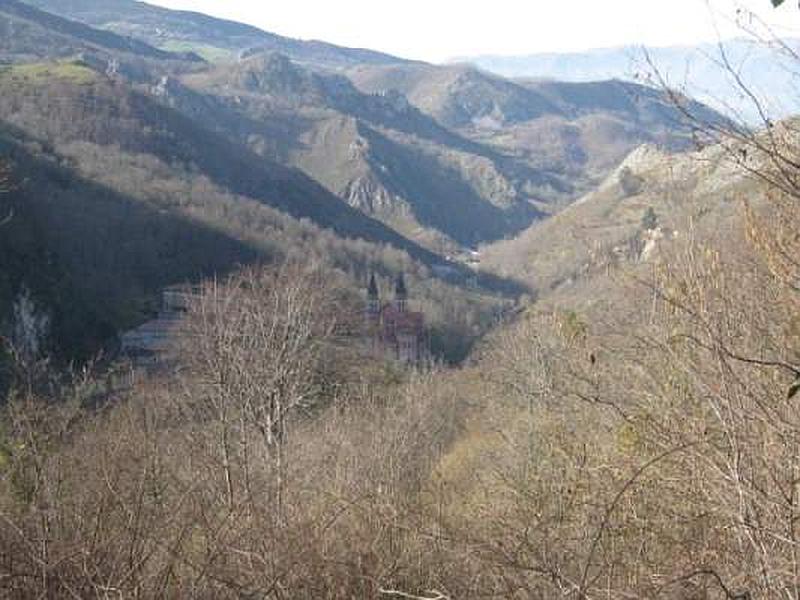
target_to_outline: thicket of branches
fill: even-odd
[[[795,118],[774,124],[764,113],[764,127],[754,130],[731,123],[706,123],[685,109],[684,116],[719,142],[724,162],[756,184],[741,202],[741,216],[736,226],[715,236],[687,235],[673,244],[649,276],[619,279],[613,309],[532,315],[493,341],[486,360],[497,367],[486,374],[493,403],[483,412],[481,452],[473,452],[468,465],[493,474],[487,488],[501,507],[484,520],[480,538],[489,546],[481,553],[495,577],[492,593],[502,597],[649,598],[800,598],[800,555],[798,551],[798,495],[800,339],[800,157]],[[455,527],[475,534],[474,524],[484,509],[477,499],[463,504]],[[722,57],[742,92],[757,100]]]
[[[51,395],[30,389],[18,389],[4,414],[0,463],[0,587],[10,597],[190,596],[195,597],[299,597],[332,598],[373,595],[384,585],[415,582],[440,576],[435,557],[436,531],[420,532],[413,523],[425,517],[430,472],[459,427],[460,417],[453,394],[435,385],[432,376],[416,376],[407,386],[397,387],[395,375],[353,353],[352,317],[335,282],[327,281],[319,270],[287,264],[279,269],[248,271],[224,283],[209,284],[190,313],[177,354],[179,378],[143,379],[132,389],[115,393],[111,404],[99,403],[109,393],[88,376],[54,388]]]
[[[353,312],[342,281],[295,261],[278,268],[246,271],[225,282],[210,283],[191,310],[176,357],[178,370],[122,390],[89,375],[18,388],[4,414],[0,458],[0,585],[7,596],[100,597],[109,596],[478,598],[574,597],[715,598],[798,597],[800,582],[797,530],[800,433],[794,383],[800,361],[796,198],[772,190],[742,213],[738,237],[729,246],[687,238],[675,245],[649,279],[630,281],[616,313],[529,312],[490,339],[470,369],[401,377],[358,354]]]

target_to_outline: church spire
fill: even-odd
[[[370,278],[368,289],[368,297],[371,299],[379,299],[379,293],[375,277],[374,272],[372,272]]]
[[[367,292],[368,300],[368,310],[370,314],[375,315],[379,312],[380,304],[379,292],[374,272],[371,274]]]
[[[395,289],[395,300],[397,309],[401,312],[405,312],[407,304],[408,294],[404,278],[404,275],[401,271],[396,280]]]

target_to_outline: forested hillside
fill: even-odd
[[[370,266],[390,276],[392,270],[424,271],[443,260],[358,212],[306,176],[248,151],[125,84],[97,73],[79,62],[10,68],[0,76],[0,118],[4,124],[2,151],[14,169],[8,201],[15,209],[15,218],[6,228],[2,304],[6,316],[23,289],[31,289],[38,306],[52,319],[50,341],[54,350],[69,357],[85,357],[114,342],[117,333],[146,319],[156,307],[154,302],[162,286],[230,271],[237,266],[300,253],[352,274],[353,291],[363,287]],[[481,293],[457,292],[448,283],[419,286],[420,300],[432,301],[446,289],[465,306],[462,314],[441,313],[442,349],[450,357],[457,357],[502,301],[480,299]],[[472,325],[456,327],[452,318],[472,320]],[[398,249],[396,253],[382,247],[388,244]],[[425,291],[440,286],[432,297]]]
[[[0,73],[0,598],[359,598],[429,600],[534,598],[728,600],[799,597],[798,477],[800,450],[800,149],[797,118],[745,129],[676,91],[610,81],[584,84],[505,80],[465,66],[439,67],[364,51],[281,38],[251,27],[125,0],[1,1]],[[125,341],[145,329],[158,349],[138,354]],[[80,24],[33,9],[33,4],[85,22]]]
[[[168,284],[225,273],[238,265],[272,260],[306,247],[316,235],[352,248],[344,254],[323,251],[326,262],[354,275],[353,288],[363,287],[369,264],[389,276],[391,269],[375,259],[384,243],[406,253],[417,266],[405,268],[443,274],[447,280],[432,285],[451,291],[464,310],[443,310],[444,297],[421,290],[439,325],[435,344],[451,359],[460,357],[505,301],[496,295],[515,296],[529,291],[524,285],[504,282],[486,271],[478,279],[483,291],[464,287],[473,280],[471,269],[451,260],[479,243],[512,236],[578,192],[568,169],[545,158],[540,144],[500,144],[427,107],[407,99],[395,86],[364,93],[343,76],[307,69],[286,56],[259,47],[230,65],[207,65],[197,55],[168,53],[138,40],[73,22],[12,0],[0,4],[10,34],[3,38],[3,55],[10,64],[0,70],[0,120],[3,124],[3,157],[17,173],[8,201],[17,205],[17,217],[8,228],[8,266],[2,301],[4,320],[9,321],[15,299],[28,289],[51,320],[50,348],[60,355],[79,358],[114,346],[116,335],[150,316],[158,290]],[[549,96],[479,74],[466,75],[477,79],[492,106],[510,95],[525,119],[546,109],[569,118],[606,109],[587,100],[588,90],[548,91]],[[123,20],[176,15],[143,4],[123,2],[113,10]],[[587,147],[580,159],[596,173],[609,169],[615,160]],[[58,12],[91,20],[87,15],[110,10],[96,4],[64,4]],[[226,36],[231,25],[202,17],[194,34]],[[662,120],[663,141],[679,143],[685,131]],[[437,68],[388,62],[430,77]],[[339,49],[365,73],[373,62]],[[654,116],[661,109],[637,108],[618,101],[620,114],[637,109]],[[471,91],[441,90],[466,104]],[[285,231],[316,231],[318,227],[332,233],[294,235]],[[514,117],[504,135],[513,136]],[[60,292],[43,299],[50,288]]]
[[[383,244],[348,239],[273,209],[258,197],[232,191],[204,176],[174,168],[148,155],[135,155],[84,142],[51,149],[34,139],[6,137],[2,147],[15,165],[7,204],[15,211],[3,235],[3,304],[8,310],[24,288],[32,291],[40,309],[50,315],[52,348],[68,356],[85,357],[114,340],[116,333],[136,324],[154,312],[161,286],[228,272],[238,265],[275,260],[283,256],[302,255],[350,274],[354,293],[362,289],[370,267],[390,276],[401,269],[411,273],[420,300],[433,303],[431,314],[449,334],[444,346],[459,355],[459,346],[481,329],[477,322],[490,317],[498,300],[488,300],[482,308],[481,293],[460,292],[446,283],[420,282],[430,276],[423,251],[391,250]],[[478,319],[459,332],[452,318]],[[440,312],[438,307],[465,302],[456,313]],[[487,311],[482,318],[466,307],[474,296],[476,312]],[[140,184],[147,173],[147,186]]]

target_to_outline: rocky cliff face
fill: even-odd
[[[651,145],[644,145],[634,151],[603,182],[599,187],[553,217],[537,224],[513,240],[487,246],[482,253],[483,264],[501,274],[518,278],[544,293],[562,298],[574,291],[591,288],[593,278],[607,274],[621,264],[654,264],[673,240],[694,236],[705,239],[726,238],[740,211],[742,197],[757,204],[763,196],[763,187],[742,168],[736,144],[712,145],[700,151],[671,154]]]

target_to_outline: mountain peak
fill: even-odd
[[[299,91],[307,86],[309,77],[296,67],[286,55],[274,52],[262,52],[251,57],[242,60],[233,71],[233,76],[241,88],[250,91],[272,92],[276,90],[287,91]]]

